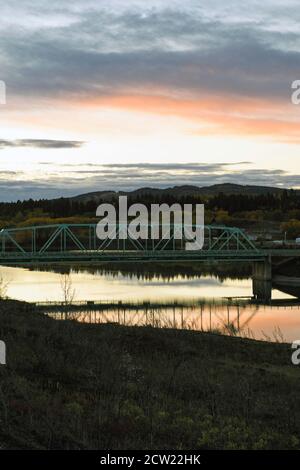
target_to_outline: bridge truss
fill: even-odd
[[[204,227],[204,245],[201,250],[189,251],[185,250],[185,244],[188,240],[183,236],[180,241],[176,235],[177,227],[172,225],[168,238],[163,236],[155,240],[149,239],[145,240],[137,239],[128,231],[127,239],[124,239],[124,227],[116,224],[115,229],[116,238],[101,240],[97,237],[97,224],[61,224],[57,225],[46,225],[1,229],[0,234],[0,264],[16,264],[42,262],[61,262],[130,261],[157,260],[174,261],[184,259],[190,260],[205,259],[251,259],[256,260],[263,255],[246,234],[240,228],[209,225]]]

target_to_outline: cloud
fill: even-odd
[[[114,170],[115,171],[119,170],[124,171],[130,170],[130,174],[132,169],[146,172],[148,171],[153,172],[165,170],[169,173],[176,171],[181,171],[189,173],[194,170],[198,172],[208,172],[225,171],[226,167],[249,165],[252,163],[244,160],[240,162],[230,163],[223,163],[219,162],[215,163],[171,163],[124,163],[102,164],[89,162],[78,164],[68,163],[59,165],[65,168],[70,168],[76,169],[80,172],[82,167],[91,168],[95,168],[95,171],[99,171],[106,172]],[[44,162],[40,163],[44,165]]]
[[[164,164],[120,164],[103,165],[96,169],[92,163],[85,168],[80,165],[66,165],[66,169],[60,168],[57,173],[43,170],[42,176],[34,179],[23,173],[16,173],[12,175],[1,175],[0,187],[1,201],[35,198],[47,198],[66,197],[89,192],[108,190],[131,191],[142,187],[163,188],[185,185],[201,187],[217,184],[232,183],[237,184],[294,188],[300,188],[300,174],[290,174],[280,169],[271,170],[243,167],[248,162],[240,162],[235,165],[222,163],[210,164],[173,164],[169,166]]]
[[[135,90],[137,93],[161,90],[168,96],[174,96],[175,92],[200,97],[203,93],[269,97],[285,99],[289,97],[289,85],[298,74],[300,58],[299,50],[295,46],[299,41],[300,35],[297,30],[288,32],[283,36],[268,11],[261,10],[268,17],[258,20],[254,11],[236,20],[232,14],[221,18],[222,7],[218,1],[215,17],[210,14],[211,9],[168,8],[152,9],[132,9],[129,2],[129,9],[119,12],[102,8],[96,8],[75,12],[64,5],[60,13],[74,20],[70,25],[68,21],[59,27],[50,27],[40,22],[37,35],[34,27],[18,28],[12,32],[4,29],[0,37],[6,81],[13,94],[29,94],[33,96],[53,96],[71,99],[80,96],[100,97],[114,95]],[[273,3],[273,10],[277,11],[277,6]]]
[[[199,98],[208,93],[212,96],[233,96],[260,97],[279,100],[290,100],[290,84],[299,76],[300,52],[277,50],[244,35],[230,44],[223,44],[210,50],[195,49],[188,51],[143,50],[130,52],[102,52],[72,48],[65,43],[53,42],[27,43],[28,50],[22,51],[22,60],[16,47],[10,53],[20,65],[13,64],[12,71],[2,78],[7,82],[8,92],[19,95],[27,93],[32,96],[44,96],[67,99],[111,97],[127,94],[174,97],[183,94],[183,98]],[[25,57],[27,62],[20,68]]]
[[[119,108],[128,110],[179,116],[202,125],[198,135],[248,135],[269,136],[283,142],[299,143],[299,119],[290,108],[291,83],[299,77],[300,49],[300,11],[295,1],[287,0],[284,5],[274,0],[259,1],[253,0],[243,7],[242,14],[239,1],[233,0],[225,2],[214,0],[205,6],[194,0],[166,2],[150,0],[147,5],[141,0],[98,2],[78,0],[74,2],[54,1],[50,6],[44,1],[29,0],[21,3],[13,1],[4,7],[2,14],[4,24],[0,34],[1,69],[12,103],[19,106],[21,101],[43,108],[46,100],[55,100],[56,105],[86,107],[90,106]]]
[[[12,148],[19,147],[28,147],[44,149],[59,149],[80,148],[85,142],[77,141],[54,140],[42,139],[18,139],[16,140],[0,140],[0,149]]]

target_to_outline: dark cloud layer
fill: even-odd
[[[54,140],[42,139],[18,139],[16,140],[0,140],[0,149],[12,148],[13,147],[27,147],[43,149],[61,149],[76,148],[80,148],[85,142],[77,141]]]
[[[74,23],[53,27],[41,27],[37,30],[29,28],[16,28],[13,33],[4,30],[0,35],[3,65],[1,69],[11,93],[21,95],[27,94],[35,96],[61,96],[71,99],[75,96],[94,96],[113,95],[128,91],[135,93],[160,89],[169,94],[176,92],[198,95],[204,93],[267,97],[278,99],[289,99],[291,81],[298,77],[300,62],[300,33],[292,30],[283,34],[263,21],[247,21],[246,17],[234,22],[227,18],[208,18],[204,12],[167,8],[149,11],[145,14],[140,10],[112,12],[98,8],[98,10],[88,10],[79,15],[72,14]],[[66,11],[66,17],[72,13]]]
[[[12,178],[8,179],[9,175],[2,174],[0,182],[0,200],[7,201],[20,199],[66,197],[93,191],[112,190],[120,190],[129,191],[143,187],[164,188],[182,185],[205,186],[228,183],[281,187],[300,187],[300,174],[291,175],[282,170],[276,169],[272,170],[245,168],[241,170],[241,162],[239,168],[221,163],[211,164],[171,164],[168,168],[167,164],[141,164],[130,165],[104,165],[96,169],[92,163],[90,169],[84,169],[80,166],[74,165],[68,169],[63,169],[57,174],[49,173],[48,177],[42,181],[32,180],[24,181],[21,174],[14,174]]]

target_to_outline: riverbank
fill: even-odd
[[[80,324],[70,321],[55,321],[34,310],[32,306],[23,302],[0,301],[0,339],[7,344],[7,366],[0,366],[0,447],[14,449],[222,449],[300,449],[300,368],[292,365],[290,345],[269,343],[198,332],[121,326],[114,324],[98,325]]]

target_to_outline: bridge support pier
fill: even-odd
[[[266,302],[270,301],[272,297],[272,264],[270,259],[266,259],[263,261],[253,263],[253,296],[258,300]]]

